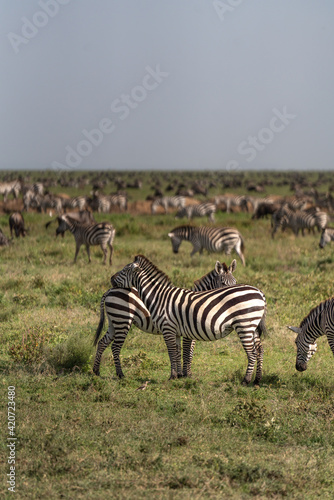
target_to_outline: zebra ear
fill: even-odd
[[[235,270],[237,266],[237,262],[236,259],[234,259],[229,267],[230,272],[233,273]]]
[[[302,329],[298,327],[288,326],[289,329],[298,334],[301,333],[302,333]]]
[[[215,268],[214,268],[217,273],[217,274],[221,274],[221,269],[223,268],[224,264],[221,264],[220,261],[216,261]]]

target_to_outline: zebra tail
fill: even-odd
[[[245,246],[243,238],[240,236],[241,242],[241,250],[243,254],[245,250]]]
[[[268,333],[265,322],[266,322],[266,317],[267,309],[266,307],[263,315],[257,328],[259,335],[259,336],[268,337],[269,334]]]
[[[94,346],[96,346],[98,342],[102,330],[104,325],[105,313],[104,314],[105,304],[105,300],[110,290],[109,288],[103,295],[101,299],[100,306],[100,319],[96,332],[94,340]]]

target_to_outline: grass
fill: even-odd
[[[216,224],[236,226],[246,239],[246,268],[237,260],[236,277],[239,283],[249,283],[262,289],[268,301],[267,327],[270,335],[264,339],[264,377],[260,388],[240,386],[246,367],[246,358],[236,333],[214,343],[196,343],[192,378],[169,381],[169,361],[163,338],[143,333],[133,326],[122,350],[121,357],[125,379],[117,380],[110,348],[104,352],[100,378],[91,374],[95,351],[92,344],[98,322],[101,296],[109,286],[110,275],[142,253],[168,274],[176,286],[190,287],[195,279],[210,271],[218,259],[229,264],[233,257],[216,254],[190,257],[191,246],[184,241],[177,255],[172,254],[167,232],[179,224],[172,215],[151,217],[129,214],[113,214],[96,217],[111,220],[117,229],[113,266],[102,266],[102,251],[92,247],[92,262],[89,266],[83,247],[74,266],[74,239],[69,233],[62,239],[54,239],[54,229],[46,231],[44,225],[49,217],[39,214],[28,214],[30,233],[25,239],[15,240],[11,247],[0,249],[0,315],[2,338],[0,350],[2,439],[3,477],[8,473],[7,454],[7,387],[16,386],[16,489],[18,498],[128,498],[190,499],[197,498],[291,498],[295,499],[332,498],[334,485],[333,421],[334,409],[333,357],[325,337],[319,339],[317,352],[305,373],[295,371],[294,335],[286,325],[298,325],[311,308],[331,295],[334,276],[332,249],[329,245],[322,251],[318,248],[319,234],[296,238],[289,232],[270,237],[270,220],[251,222],[249,214],[218,214]],[[145,391],[135,391],[147,379],[150,383]],[[0,227],[6,228],[8,216],[0,216]]]

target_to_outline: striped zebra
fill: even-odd
[[[112,341],[112,352],[117,376],[122,379],[124,376],[121,366],[120,357],[120,352],[132,324],[136,326],[144,332],[157,335],[161,335],[153,323],[150,313],[140,298],[137,289],[110,288],[102,297],[100,307],[100,321],[95,336],[94,345],[98,345],[93,368],[93,372],[99,376],[101,358],[104,351]],[[234,259],[229,267],[224,263],[217,261],[214,269],[210,272],[194,282],[193,291],[201,291],[233,285],[237,282],[233,274],[236,267],[236,262]],[[178,376],[191,376],[191,364],[195,342],[194,340],[183,339],[183,371],[181,368],[181,353],[178,351],[178,363],[177,370]],[[103,310],[106,310],[108,321],[108,328],[107,332],[102,339],[98,342],[104,323],[105,314]]]
[[[76,208],[80,209],[78,210],[83,210],[87,208],[87,200],[86,196],[81,195],[79,196],[74,197],[67,199],[63,199],[62,201],[62,205],[65,212],[66,212],[66,209],[70,209],[72,210]]]
[[[329,243],[334,240],[334,228],[332,228],[326,227],[328,228],[324,228],[321,235],[319,246],[322,250],[326,244]]]
[[[284,230],[287,228],[291,228],[295,235],[298,236],[300,229],[303,236],[305,235],[304,230],[307,229],[311,231],[317,226],[318,230],[322,230],[326,227],[327,221],[327,213],[319,210],[305,211],[298,210],[294,211],[284,205],[283,207],[273,214],[273,220],[272,239],[280,226]]]
[[[214,222],[214,215],[216,211],[216,207],[213,203],[209,202],[205,202],[198,204],[192,204],[182,208],[176,214],[175,218],[181,218],[186,217],[190,220],[196,217],[202,217],[207,216],[209,222]]]
[[[59,217],[58,220],[59,225],[56,231],[56,235],[64,233],[68,229],[73,235],[75,239],[76,247],[74,262],[75,264],[81,245],[85,244],[89,262],[91,262],[90,251],[90,245],[100,245],[104,255],[103,264],[106,264],[107,250],[107,246],[110,248],[110,254],[109,263],[111,266],[112,262],[113,246],[112,246],[115,234],[115,230],[111,224],[106,222],[87,224],[83,224],[65,214]]]
[[[122,211],[126,211],[128,206],[127,203],[127,198],[126,194],[120,193],[113,193],[109,195],[110,205],[110,207],[114,207],[115,206],[119,208],[121,212]]]
[[[264,294],[257,288],[247,285],[234,285],[229,287],[200,292],[195,292],[173,286],[168,277],[146,258],[141,255],[137,255],[132,263],[128,264],[120,271],[111,277],[112,286],[122,288],[136,288],[142,301],[150,312],[153,323],[158,330],[162,332],[168,351],[171,367],[171,379],[177,378],[178,336],[190,340],[213,341],[225,337],[235,330],[239,336],[248,359],[248,365],[243,382],[244,386],[250,383],[255,365],[257,364],[255,384],[259,384],[262,376],[263,350],[260,339],[260,335],[265,332],[265,325],[266,303]]]
[[[322,302],[310,311],[308,315],[304,318],[298,327],[289,326],[288,328],[297,333],[297,337],[295,341],[297,347],[296,368],[299,371],[305,371],[307,368],[307,364],[310,359],[315,353],[317,349],[316,341],[319,336],[326,335],[330,347],[333,354],[334,354],[334,298],[332,297]]]
[[[180,226],[172,230],[168,235],[171,239],[173,252],[178,253],[179,248],[183,240],[189,241],[193,245],[193,249],[189,256],[193,256],[197,252],[202,253],[204,248],[209,252],[220,252],[224,251],[226,255],[230,255],[231,251],[234,250],[240,258],[244,266],[245,264],[245,259],[243,254],[244,248],[244,242],[241,235],[237,229],[226,227],[209,227],[203,226],[197,227],[185,225],[186,226]]]
[[[13,198],[17,199],[21,189],[21,185],[20,181],[16,180],[12,181],[4,182],[0,182],[0,195],[3,195],[3,199],[4,203],[6,203],[10,194],[13,194]]]
[[[151,213],[155,215],[158,207],[162,207],[164,210],[166,215],[167,213],[169,208],[175,208],[179,209],[185,207],[186,203],[186,198],[183,196],[163,196],[155,199],[152,203],[151,208]]]
[[[246,202],[247,198],[245,195],[240,195],[227,194],[223,195],[219,195],[215,196],[214,202],[216,206],[223,204],[226,206],[226,212],[229,213],[231,212],[231,208],[235,207],[239,207],[243,209],[245,208],[247,212],[248,211],[248,207]]]

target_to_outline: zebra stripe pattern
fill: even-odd
[[[112,352],[117,376],[123,379],[124,375],[121,367],[120,358],[120,352],[132,324],[136,326],[145,333],[149,333],[157,335],[162,335],[154,325],[150,313],[140,298],[137,290],[133,288],[131,289],[111,288],[102,296],[100,307],[100,321],[95,336],[94,345],[98,344],[93,370],[96,375],[99,375],[101,358],[104,351],[112,341]],[[235,284],[236,280],[233,273],[236,268],[236,262],[234,259],[229,267],[224,263],[217,262],[213,270],[194,282],[193,291],[202,291],[225,286],[230,286]],[[178,351],[178,363],[177,370],[178,376],[191,376],[191,365],[195,343],[194,340],[183,339],[183,370],[181,370],[181,355]],[[104,310],[106,310],[108,321],[108,330],[102,339],[98,342],[104,323]]]
[[[323,229],[320,240],[319,247],[323,249],[326,244],[329,243],[334,240],[334,228],[330,228],[328,227],[324,229]]]
[[[334,298],[332,297],[322,302],[317,306],[311,310],[309,314],[304,318],[298,327],[289,326],[288,328],[297,333],[297,337],[295,341],[297,347],[296,368],[299,371],[305,371],[307,368],[307,363],[315,353],[317,349],[316,341],[319,336],[326,335],[330,347],[333,354],[334,354]]]
[[[166,215],[168,211],[168,208],[177,208],[179,209],[185,207],[186,203],[186,198],[183,196],[164,196],[162,197],[157,198],[152,202],[151,209],[151,213],[154,214],[156,213],[158,207],[162,207],[164,210]]]
[[[86,196],[78,196],[68,199],[64,199],[63,202],[63,208],[66,212],[66,209],[70,209],[79,208],[77,209],[82,210],[86,209],[87,201],[87,200]]]
[[[180,226],[172,230],[168,235],[171,239],[173,252],[178,253],[179,248],[183,240],[188,241],[193,245],[193,249],[189,256],[193,256],[197,252],[202,253],[204,248],[209,252],[225,252],[226,255],[230,255],[231,251],[234,250],[240,258],[243,265],[245,265],[244,250],[244,242],[240,233],[237,229],[225,227],[209,227],[203,226],[199,227],[189,226]]]
[[[111,281],[112,286],[123,288],[136,288],[142,301],[150,312],[155,327],[162,332],[168,351],[171,367],[171,379],[177,378],[177,338],[181,337],[191,340],[212,341],[225,337],[235,330],[239,336],[248,359],[248,365],[243,382],[246,386],[251,380],[255,365],[257,362],[255,385],[260,382],[262,375],[263,349],[260,339],[260,335],[265,332],[265,325],[266,303],[264,295],[259,289],[246,285],[236,285],[224,288],[201,292],[195,292],[173,286],[167,276],[142,255],[137,255],[133,263],[127,265],[119,272],[112,276]]]
[[[284,206],[273,214],[273,225],[272,236],[273,238],[279,226],[281,226],[283,230],[288,227],[292,229],[295,235],[298,236],[300,229],[304,237],[304,229],[313,230],[315,226],[319,230],[323,230],[326,226],[327,222],[327,214],[319,210],[305,211],[298,210],[294,212],[286,206]]]
[[[19,194],[21,189],[21,185],[19,181],[17,180],[13,180],[15,181],[5,182],[0,182],[0,195],[3,195],[3,199],[4,203],[6,203],[9,195],[12,193],[15,199],[17,198]]]
[[[216,207],[213,203],[207,202],[197,204],[192,204],[182,208],[177,213],[175,217],[180,218],[186,217],[190,220],[196,217],[202,217],[207,216],[209,222],[214,222],[214,215],[216,211]]]
[[[110,254],[109,263],[111,266],[112,262],[113,246],[112,246],[115,234],[115,230],[110,223],[104,222],[84,225],[68,215],[63,215],[57,218],[59,225],[56,231],[57,235],[64,232],[68,229],[74,236],[76,244],[76,248],[74,262],[76,262],[77,256],[80,249],[81,245],[85,244],[89,262],[91,262],[90,251],[90,245],[100,245],[104,255],[103,264],[106,264],[107,250],[107,246],[110,248]]]

